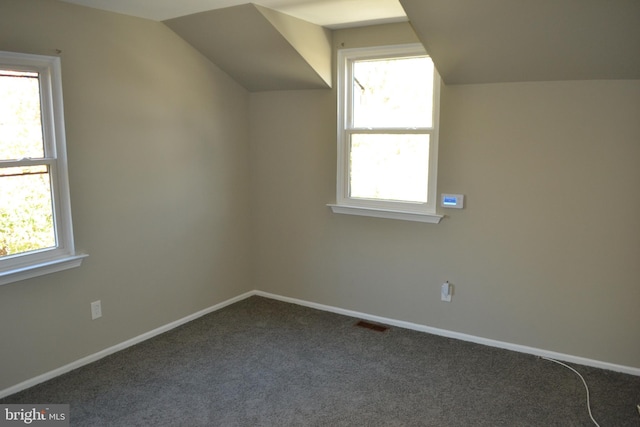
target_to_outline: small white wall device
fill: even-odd
[[[462,209],[464,204],[464,195],[458,194],[441,194],[441,207],[448,208],[453,208]]]
[[[447,281],[441,285],[441,301],[450,302],[451,302],[452,290],[451,284]]]

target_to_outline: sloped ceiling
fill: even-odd
[[[238,0],[61,0],[152,19],[169,19],[162,21],[251,91],[290,89],[328,88],[331,80],[331,29],[387,22],[409,21],[434,61],[445,83],[452,84],[595,79],[640,79],[640,0],[257,0],[262,7]]]
[[[400,0],[416,33],[431,56],[445,83],[450,84],[597,79],[640,79],[640,0],[532,0],[528,1],[496,0]]]
[[[292,89],[314,89],[331,87],[331,32],[322,27],[282,13],[253,4],[242,5],[208,11],[163,21],[165,24],[250,91],[262,91]]]

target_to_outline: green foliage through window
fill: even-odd
[[[23,253],[52,247],[56,245],[55,237],[49,168],[45,160],[41,120],[40,89],[38,74],[34,72],[24,72],[0,69],[0,257]]]

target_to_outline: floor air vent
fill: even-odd
[[[364,321],[361,320],[354,325],[356,326],[373,330],[379,332],[383,332],[390,328],[389,327]]]

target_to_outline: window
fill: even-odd
[[[334,212],[436,223],[443,217],[436,214],[436,194],[439,94],[440,79],[431,59],[420,44],[368,48],[344,49],[338,52],[338,164],[336,205],[331,205]]]
[[[56,57],[0,52],[0,285],[80,265],[83,256],[75,254],[74,249],[67,172],[60,69],[60,60]]]

